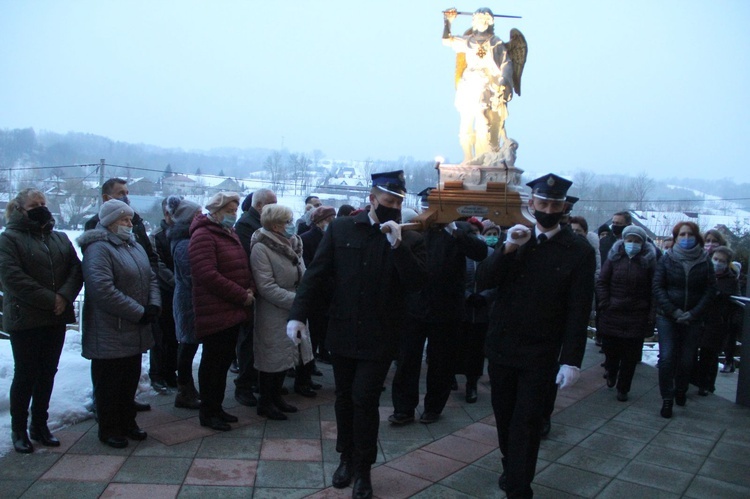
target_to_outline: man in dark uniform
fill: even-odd
[[[543,411],[551,380],[555,379],[562,389],[577,381],[587,339],[586,332],[594,289],[595,254],[588,242],[571,231],[561,230],[559,223],[565,208],[565,195],[572,183],[551,173],[528,183],[533,192],[528,204],[537,220],[534,229],[519,224],[509,229],[507,242],[479,265],[477,276],[480,287],[486,288],[497,287],[498,295],[492,310],[486,346],[494,412],[503,467],[498,485],[511,497],[532,497],[531,483],[534,477],[539,447]]]
[[[162,309],[161,314],[153,329],[155,343],[150,352],[150,365],[149,376],[151,380],[151,385],[157,392],[166,392],[168,388],[177,388],[177,379],[176,375],[178,342],[176,336],[176,329],[173,312],[173,300],[175,284],[174,277],[174,263],[171,251],[171,245],[167,237],[167,231],[174,223],[167,203],[170,197],[175,201],[181,199],[181,196],[170,196],[162,200],[162,210],[164,218],[160,222],[160,226],[152,232],[151,239],[152,245],[159,258],[159,263],[157,277],[162,298]],[[162,371],[156,371],[159,367]]]
[[[305,322],[315,310],[328,310],[329,319],[326,346],[330,352],[335,377],[337,437],[336,449],[341,455],[341,462],[333,477],[332,484],[339,489],[348,486],[354,476],[353,498],[373,497],[369,469],[376,459],[379,422],[379,400],[383,384],[392,361],[395,357],[401,325],[405,312],[405,294],[420,291],[427,278],[425,249],[422,235],[413,231],[401,231],[398,221],[406,187],[402,171],[372,174],[373,185],[370,196],[371,209],[350,217],[334,219],[326,231],[313,261],[303,277],[290,313],[287,334],[297,343],[299,335],[307,334]],[[325,297],[331,295],[330,303],[325,303]]]
[[[144,249],[149,259],[152,270],[158,275],[159,269],[159,258],[152,245],[147,233],[143,220],[136,212],[132,218],[133,234],[136,240]],[[102,203],[112,199],[116,199],[124,202],[129,205],[127,181],[121,178],[110,178],[101,186]],[[99,222],[99,216],[97,213],[85,223],[84,230],[90,230],[95,228]],[[151,409],[150,404],[133,400],[137,411],[147,411]],[[159,366],[153,366],[152,368],[160,371]]]
[[[258,374],[254,366],[253,339],[254,326],[251,322],[243,325],[240,329],[236,351],[238,374],[234,381],[235,387],[235,400],[242,405],[252,407],[257,406],[257,400],[252,392],[258,387]],[[277,197],[273,190],[262,188],[247,196],[251,198],[250,205],[235,224],[235,230],[249,258],[250,254],[251,240],[253,233],[262,227],[260,220],[260,213],[265,205],[277,203]]]
[[[388,418],[393,425],[402,425],[413,422],[415,410],[419,402],[419,383],[424,347],[427,340],[427,359],[426,392],[424,398],[424,411],[420,419],[420,423],[431,424],[438,420],[450,395],[455,369],[455,359],[458,343],[458,334],[464,314],[464,295],[466,276],[466,258],[481,262],[487,255],[487,245],[472,232],[470,224],[461,221],[448,224],[434,224],[424,232],[424,237],[427,255],[428,282],[420,292],[409,296],[408,316],[405,320],[404,332],[401,336],[397,370],[393,380],[392,395],[394,413]]]

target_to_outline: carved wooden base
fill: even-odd
[[[503,227],[510,227],[517,224],[531,226],[535,223],[527,211],[528,201],[528,196],[520,192],[518,187],[501,182],[488,182],[482,186],[483,190],[467,189],[462,181],[451,180],[442,182],[441,189],[432,189],[428,198],[429,208],[412,221],[421,224],[425,227],[435,223],[442,223],[446,224],[463,217],[479,217],[490,220]]]

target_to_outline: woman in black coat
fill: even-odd
[[[653,290],[657,305],[657,326],[659,338],[659,385],[663,402],[661,412],[662,417],[671,418],[675,401],[680,407],[685,405],[689,379],[695,356],[701,337],[706,312],[715,292],[715,277],[712,262],[703,248],[703,239],[696,224],[692,222],[678,222],[673,229],[674,246],[665,253],[659,261],[654,277]]]
[[[741,322],[741,308],[730,300],[730,295],[738,295],[740,291],[738,275],[731,267],[733,253],[727,246],[718,246],[710,253],[716,277],[716,295],[707,312],[705,327],[701,340],[699,354],[695,372],[696,376],[695,380],[699,388],[699,395],[704,396],[715,390],[715,382],[718,371],[718,362],[719,354],[732,332],[735,338]]]
[[[14,362],[14,375],[10,390],[11,436],[16,451],[22,453],[34,452],[27,431],[27,421],[31,402],[31,438],[47,446],[59,446],[61,442],[50,433],[47,424],[49,403],[59,360],[65,339],[66,324],[75,322],[73,304],[82,286],[81,262],[65,233],[53,231],[55,221],[47,207],[44,193],[30,188],[23,190],[8,203],[6,210],[7,229],[0,235],[0,280],[3,292],[3,329],[9,333]]]
[[[602,338],[602,344],[606,358],[607,384],[610,388],[617,385],[617,401],[627,401],[636,366],[641,360],[644,337],[652,336],[654,325],[654,311],[652,295],[653,278],[657,261],[656,251],[653,245],[647,243],[647,235],[643,229],[631,224],[624,229],[622,239],[615,242],[602,268],[596,287],[596,293],[599,298],[599,325],[598,330]]]

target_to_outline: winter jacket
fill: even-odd
[[[132,237],[125,241],[117,235],[100,227],[84,232],[77,240],[83,251],[84,256],[82,266],[85,285],[85,298],[82,316],[82,356],[88,359],[112,359],[133,356],[147,351],[154,344],[151,324],[139,324],[148,305],[161,306],[160,295],[157,279],[144,249]]]
[[[147,233],[143,220],[137,212],[132,218],[133,234],[137,243],[140,244],[148,256],[150,264],[157,271],[159,260],[158,256],[153,247]],[[99,226],[99,215],[95,215],[85,223],[84,228],[86,231],[94,229]]]
[[[652,336],[655,318],[655,310],[652,290],[654,274],[657,262],[656,251],[651,244],[643,244],[640,252],[630,259],[625,252],[623,240],[619,240],[614,243],[604,264],[596,285],[596,291],[598,298],[598,332],[605,335],[626,338],[641,338]]]
[[[198,343],[195,331],[195,317],[193,308],[191,268],[188,249],[190,237],[190,223],[177,223],[169,228],[167,233],[170,243],[174,268],[175,287],[172,301],[176,335],[178,343],[194,344]]]
[[[730,330],[740,328],[743,309],[731,300],[730,296],[740,294],[738,274],[729,267],[725,272],[716,275],[716,294],[706,312],[704,333],[702,336],[700,346],[704,348],[708,348],[720,351]]]
[[[556,363],[580,367],[586,346],[587,331],[594,289],[595,257],[594,250],[585,238],[576,235],[571,231],[562,230],[540,245],[535,237],[515,251],[504,255],[503,247],[498,247],[492,255],[480,263],[477,274],[479,289],[498,288],[498,295],[491,310],[486,346],[486,353],[490,362],[513,367],[539,366],[546,368]]]
[[[262,227],[260,220],[260,214],[252,205],[248,210],[241,215],[235,226],[235,231],[241,242],[249,258],[250,252],[251,238],[254,232],[258,230]]]
[[[410,316],[424,322],[462,321],[464,316],[464,299],[466,272],[466,257],[479,262],[487,257],[488,249],[487,244],[472,233],[469,223],[464,222],[456,222],[457,227],[451,236],[442,225],[435,225],[424,231],[424,238],[427,255],[428,280],[422,289],[408,297],[408,312]]]
[[[367,212],[363,211],[356,215],[333,220],[326,231],[313,261],[299,287],[288,318],[305,322],[309,315],[320,310],[327,310],[329,318],[326,347],[331,353],[353,359],[383,361],[393,360],[397,351],[399,334],[402,330],[406,305],[405,293],[419,291],[427,279],[425,246],[422,236],[414,231],[402,231],[402,243],[394,250],[377,225],[373,225]],[[331,288],[333,296],[329,298],[325,290]]]
[[[207,215],[199,215],[193,220],[190,230],[191,237],[188,248],[193,286],[192,290],[196,335],[199,340],[207,336],[251,320],[252,306],[245,306],[248,289],[255,290],[249,266],[248,256],[233,229],[228,229],[213,220]]]
[[[476,272],[479,263],[469,258],[466,258],[466,267],[465,292],[464,296],[465,302],[465,308],[464,321],[473,324],[481,323],[485,324],[489,322],[489,311],[497,293],[495,288],[480,291],[476,281]],[[493,248],[488,248],[488,256],[494,252]]]
[[[31,220],[19,211],[13,211],[5,231],[0,236],[0,282],[3,292],[3,328],[7,333],[47,326],[51,326],[76,322],[73,304],[82,286],[82,274],[80,261],[72,244],[65,233],[51,230],[42,230],[37,222]],[[63,315],[54,315],[54,309],[56,294],[63,296],[68,303]]]
[[[283,371],[299,363],[299,352],[301,351],[303,364],[313,360],[311,344],[309,338],[303,339],[299,349],[286,335],[287,319],[299,285],[305,272],[305,266],[302,256],[302,242],[298,235],[286,240],[282,236],[261,228],[253,234],[251,244],[251,267],[257,291],[253,339],[254,353],[254,366],[257,370],[270,373]]]
[[[172,300],[172,295],[174,291],[174,263],[172,258],[170,244],[167,235],[167,231],[170,227],[165,220],[161,220],[159,228],[154,231],[151,236],[151,243],[159,258],[157,277],[162,295],[164,311],[170,310],[171,314]]]
[[[691,313],[693,321],[701,321],[715,293],[715,276],[711,260],[704,251],[687,274],[682,263],[675,259],[673,249],[669,249],[659,260],[654,277],[653,290],[657,305],[657,313],[671,320],[676,319],[675,314],[679,310]]]
[[[317,225],[313,225],[309,230],[300,235],[303,245],[303,259],[306,267],[310,265],[323,238],[324,232]]]

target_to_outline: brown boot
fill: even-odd
[[[175,398],[174,406],[178,408],[196,409],[200,409],[200,402],[199,395],[193,383],[188,384],[178,384],[178,391]]]

